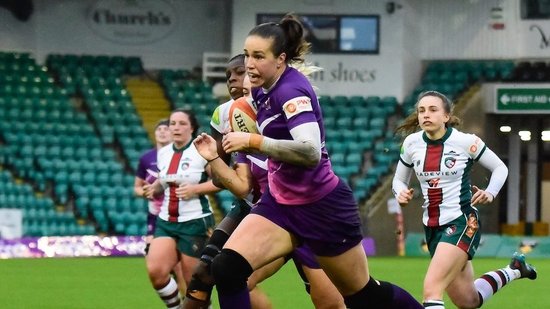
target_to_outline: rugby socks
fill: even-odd
[[[445,309],[444,302],[441,300],[427,300],[423,302],[424,308],[433,309]]]
[[[521,277],[521,274],[519,270],[511,269],[508,265],[507,267],[494,271],[486,273],[479,278],[474,281],[474,284],[480,296],[480,306],[486,301],[494,294],[503,287],[510,282]]]
[[[213,274],[217,285],[218,297],[221,308],[232,309],[251,309],[250,295],[247,285],[247,278],[252,274],[253,270],[248,261],[237,252],[230,249],[222,249],[221,253],[214,258],[211,268]]]
[[[219,293],[218,296],[219,303],[221,308],[242,309],[251,309],[250,294],[247,287],[235,293],[231,294],[223,293]]]
[[[170,279],[166,285],[162,288],[156,290],[161,299],[165,303],[167,308],[172,309],[176,309],[180,308],[180,304],[181,302],[179,290],[176,282],[171,276]]]

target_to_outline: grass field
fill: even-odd
[[[18,259],[0,260],[0,308],[8,309],[15,308],[68,308],[72,309],[123,308],[165,308],[151,287],[147,277],[143,258],[73,258],[51,259]],[[548,291],[550,279],[547,275],[550,271],[550,259],[529,259],[537,268],[540,277],[534,282],[525,279],[514,282],[501,291],[482,308],[522,308],[527,306],[533,309],[550,308],[550,295]],[[424,258],[370,257],[369,261],[372,274],[377,278],[393,282],[403,287],[418,299],[421,299],[422,279],[427,266],[428,260]],[[282,270],[261,285],[262,289],[270,296],[275,308],[297,308],[304,309],[313,308],[292,263],[288,263]],[[478,274],[504,266],[510,261],[503,259],[489,259],[477,258],[474,263]],[[219,308],[215,296],[213,308]],[[454,308],[447,299],[447,308]]]

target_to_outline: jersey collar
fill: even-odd
[[[176,148],[175,143],[172,143],[172,147],[173,151],[177,153],[178,152],[182,152],[188,148],[191,144],[193,140],[193,138],[191,138],[190,142],[181,148],[180,149]]]
[[[424,141],[428,144],[442,144],[448,139],[451,134],[453,130],[453,128],[451,127],[449,127],[441,138],[437,140],[433,140],[429,139],[425,131],[422,133],[422,137]]]

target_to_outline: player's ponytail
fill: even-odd
[[[292,64],[303,63],[305,60],[305,55],[309,53],[311,44],[307,42],[304,38],[304,30],[303,26],[297,17],[291,13],[287,13],[280,21],[280,26],[283,30],[285,34],[286,41],[283,45],[283,49],[287,56],[286,60],[287,63]]]

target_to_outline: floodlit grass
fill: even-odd
[[[165,308],[151,287],[146,274],[144,258],[135,258],[71,258],[49,259],[20,259],[0,260],[0,292],[1,308],[68,308],[72,309],[123,308]],[[527,305],[531,308],[547,308],[550,298],[546,291],[550,283],[550,279],[547,275],[550,270],[550,259],[527,259],[534,264],[539,272],[539,277],[535,282],[524,279],[514,282],[497,293],[483,308],[521,308]],[[422,280],[429,261],[423,258],[372,257],[369,260],[371,272],[375,278],[393,282],[407,290],[420,301],[422,293]],[[275,308],[299,308],[304,309],[313,308],[293,264],[288,262],[284,268],[260,286],[271,299]],[[473,261],[477,275],[502,267],[508,263],[508,259],[490,259],[478,258]],[[212,307],[219,308],[216,296]],[[447,298],[447,308],[455,308]]]

